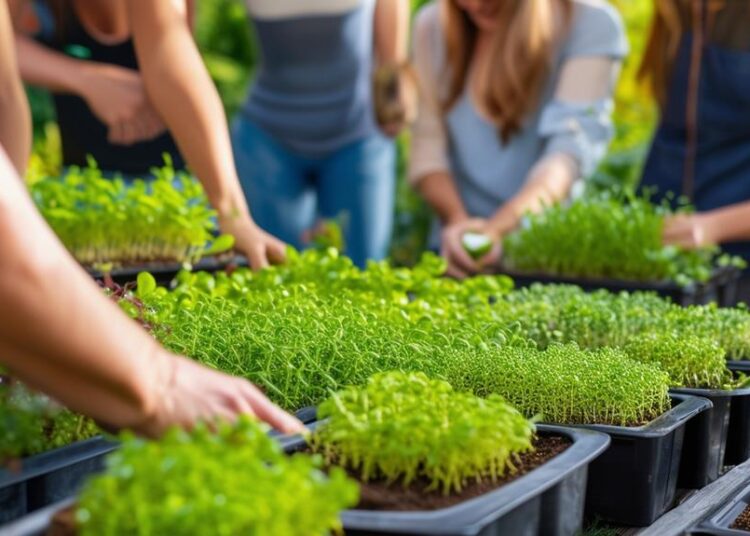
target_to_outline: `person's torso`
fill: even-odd
[[[256,78],[244,109],[245,115],[283,144],[300,153],[315,156],[327,154],[376,131],[371,101],[371,74],[373,59],[373,23],[375,0],[320,0],[304,2],[297,0],[247,0],[248,10],[256,31],[260,52],[260,61]]]
[[[553,99],[570,37],[567,37],[554,52],[549,73],[541,91],[537,107],[525,120],[521,129],[505,142],[500,137],[498,127],[483,116],[467,88],[445,118],[452,170],[460,194],[468,212],[480,217],[487,217],[494,213],[501,205],[517,194],[525,182],[532,168],[543,154],[546,142],[539,129],[543,110]],[[439,58],[435,61],[436,65],[445,65],[445,41],[441,30],[435,32],[432,46]],[[570,34],[579,26],[579,18],[590,14],[588,10],[596,9],[585,3],[575,2]]]
[[[177,169],[184,168],[184,161],[172,137],[166,133],[152,140],[136,143],[128,146],[109,143],[107,136],[109,128],[96,117],[83,98],[76,95],[55,93],[53,97],[58,124],[60,129],[64,166],[87,166],[89,155],[95,159],[100,169],[109,172],[118,172],[128,175],[148,175],[151,168],[164,165],[164,155],[168,153]],[[38,39],[46,45],[59,52],[78,59],[112,65],[138,71],[138,62],[132,40],[128,39],[116,44],[103,44],[90,35],[77,16],[71,2],[67,2],[64,25],[44,28]],[[38,8],[41,19],[53,24],[47,2],[39,1]]]
[[[693,42],[694,36],[691,32],[683,37],[672,71],[667,93],[667,99],[644,170],[641,188],[655,189],[654,200],[660,201],[671,192],[675,200],[684,194],[690,194],[690,201],[698,211],[706,211],[741,202],[750,200],[750,19],[741,27],[737,26],[738,20],[727,20],[725,16],[716,20],[717,27],[707,33],[702,50],[699,80],[695,102],[689,102]],[[750,241],[725,246],[726,251],[750,259]],[[694,158],[689,158],[689,134],[688,109],[693,107],[695,115],[694,140]],[[692,174],[686,179],[687,166],[693,166]],[[745,14],[750,17],[750,10]]]

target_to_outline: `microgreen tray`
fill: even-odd
[[[521,536],[572,536],[578,533],[582,526],[588,467],[610,444],[607,435],[588,430],[539,424],[538,431],[542,434],[568,437],[573,443],[568,449],[540,467],[517,479],[484,495],[447,508],[431,511],[396,512],[355,510],[346,511],[342,516],[344,528],[347,535],[397,534],[470,536],[483,534],[510,534]],[[304,440],[297,438],[282,438],[282,444],[289,453],[306,448]],[[316,428],[314,422],[309,428]]]
[[[706,399],[687,395],[671,394],[673,408],[646,425],[632,428],[606,425],[581,425],[581,427],[609,434],[612,440],[608,450],[591,464],[589,474],[586,507],[587,515],[600,517],[618,524],[633,526],[648,526],[671,507],[676,495],[677,482],[687,423],[701,413],[711,408],[711,402]]]
[[[522,273],[503,269],[500,273],[513,279],[517,287],[527,287],[534,283],[553,284],[569,284],[578,286],[587,291],[605,289],[614,292],[625,291],[629,292],[642,291],[650,291],[671,299],[675,303],[683,306],[696,305],[702,305],[715,302],[723,306],[734,305],[736,294],[736,277],[739,271],[733,268],[723,267],[717,269],[709,280],[704,283],[694,283],[686,287],[681,286],[674,282],[666,281],[653,282],[629,281],[610,279],[591,279],[543,274]]]
[[[138,274],[145,271],[151,273],[160,285],[169,285],[179,272],[185,268],[181,263],[152,263],[142,265],[118,268],[111,271],[110,276],[113,282],[121,285],[136,281]],[[215,257],[205,257],[192,266],[192,271],[199,271],[213,273],[237,267],[244,267],[248,265],[245,257],[237,257],[221,260]],[[93,269],[87,269],[88,273],[97,280],[101,280],[105,277],[101,272]]]
[[[0,470],[0,522],[7,522],[20,516],[68,497],[75,493],[85,478],[91,474],[103,469],[105,456],[116,448],[116,443],[102,438],[94,438],[23,459],[19,471]]]
[[[746,487],[737,493],[733,499],[721,506],[711,514],[695,528],[687,533],[694,536],[703,535],[728,536],[747,536],[749,532],[742,530],[730,528],[734,523],[737,518],[750,504],[750,487]]]
[[[673,393],[697,396],[710,400],[713,407],[697,416],[688,423],[685,434],[685,441],[678,483],[678,487],[686,489],[699,489],[709,484],[721,476],[725,464],[726,454],[729,449],[730,431],[732,427],[731,415],[735,407],[747,412],[750,407],[750,388],[730,390],[706,389],[683,389],[671,389]],[[743,418],[734,417],[735,430],[731,438],[732,444],[739,440],[735,437],[739,426],[744,430],[745,445],[750,445],[750,428]],[[737,453],[737,447],[733,444],[732,451]]]
[[[724,462],[725,466],[733,466],[741,464],[750,459],[750,396],[736,397],[732,399],[731,410],[726,451]],[[736,372],[741,372],[750,375],[750,361],[734,361],[728,363],[729,369]]]

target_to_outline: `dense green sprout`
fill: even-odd
[[[51,402],[47,397],[30,391],[18,382],[13,382],[7,377],[0,377],[0,465],[14,459],[30,456],[93,437],[101,433],[93,421],[64,409]]]
[[[279,535],[322,536],[340,529],[339,511],[355,505],[358,499],[358,487],[339,469],[331,469],[326,476],[320,469],[321,460],[302,454],[287,456],[276,442],[268,436],[266,428],[246,420],[232,426],[224,425],[215,435],[201,426],[192,432],[172,431],[159,441],[147,441],[125,435],[121,448],[109,458],[107,472],[88,481],[80,496],[76,518],[82,536],[195,534],[273,536]]]
[[[398,482],[406,486],[421,477],[431,482],[428,489],[441,489],[445,494],[461,490],[468,481],[486,478],[493,480],[515,471],[513,464],[515,456],[533,449],[534,425],[496,394],[483,399],[470,394],[457,392],[445,381],[433,380],[420,373],[387,372],[372,376],[364,387],[350,387],[336,394],[319,406],[318,416],[323,422],[314,433],[313,446],[324,454],[328,462],[355,470],[365,482],[375,478],[384,478],[390,483]]]
[[[507,236],[503,243],[504,261],[507,268],[515,271],[592,279],[604,278],[639,281],[674,281],[685,286],[697,281],[706,281],[711,277],[717,258],[718,248],[708,248],[692,251],[685,251],[673,246],[664,246],[662,241],[664,218],[671,213],[667,206],[651,204],[648,199],[632,197],[626,198],[606,194],[599,196],[585,197],[566,205],[557,204],[536,215],[528,215],[521,229]]]
[[[574,342],[585,348],[622,347],[643,336],[664,334],[674,337],[698,337],[707,340],[723,349],[727,359],[741,359],[750,355],[750,313],[744,308],[719,308],[715,305],[682,307],[651,293],[611,293],[606,291],[586,292],[578,287],[565,285],[536,285],[499,296],[493,307],[492,315],[501,323],[509,326],[533,340],[542,348],[554,342]]]
[[[93,164],[84,169],[73,168],[62,178],[44,178],[30,186],[32,197],[43,216],[72,255],[81,263],[88,266],[128,265],[168,261],[185,263],[194,262],[206,252],[216,230],[215,213],[209,206],[202,188],[198,182],[184,174],[178,173],[169,165],[156,171],[156,178],[151,181],[136,180],[130,185],[120,179],[105,179]],[[231,248],[232,242],[228,237],[222,239],[222,249]]]
[[[611,349],[583,351],[574,345],[559,345],[555,344],[543,351],[526,348],[509,347],[490,351],[486,359],[468,362],[466,371],[453,371],[452,374],[462,374],[462,380],[454,382],[458,389],[474,386],[473,391],[482,396],[494,393],[502,396],[527,416],[541,415],[542,421],[559,424],[606,424],[622,426],[632,426],[647,423],[670,408],[669,390],[669,376],[657,367],[631,361],[622,351]]]
[[[671,387],[681,387],[714,389],[731,388],[732,374],[727,367],[724,350],[714,341],[694,336],[677,336],[672,333],[662,334],[651,333],[634,338],[624,346],[625,355],[636,361],[655,364],[670,375]]]
[[[508,323],[500,320],[494,307],[485,299],[478,303],[464,297],[433,302],[428,298],[394,299],[383,292],[357,291],[340,288],[335,292],[319,292],[314,284],[265,285],[254,288],[254,280],[233,275],[215,278],[198,274],[174,292],[143,285],[151,291],[137,293],[146,306],[146,321],[154,327],[154,335],[172,350],[262,385],[272,399],[290,411],[322,402],[331,391],[351,385],[364,385],[371,375],[386,371],[422,372],[433,378],[446,380],[457,389],[487,396],[496,392],[506,397],[506,392],[494,390],[511,366],[522,367],[530,382],[549,382],[524,363],[525,356],[544,356],[520,329],[510,333]],[[593,383],[575,383],[555,391],[555,397],[542,399],[545,414],[568,419],[568,415],[554,413],[557,403],[581,412],[572,414],[578,420],[590,415],[619,425],[628,414],[638,423],[662,412],[664,399],[654,393],[666,394],[667,375],[642,374],[653,369],[631,361],[621,354],[603,354],[609,361],[571,346],[551,351],[561,368],[566,368],[560,352],[571,355],[567,374],[575,376],[581,368],[578,363],[588,363],[584,369],[612,366],[623,374],[592,373]],[[621,395],[611,399],[597,396],[597,382],[605,382]],[[655,383],[644,382],[642,378],[651,378]]]

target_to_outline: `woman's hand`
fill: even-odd
[[[286,244],[263,230],[255,223],[249,215],[227,216],[219,218],[219,224],[222,232],[233,235],[235,242],[235,250],[246,256],[252,269],[257,270],[265,268],[272,264],[280,264],[286,261]]]
[[[285,412],[268,400],[258,388],[245,380],[227,375],[203,366],[189,359],[164,352],[159,357],[165,363],[169,373],[168,380],[150,413],[152,415],[142,424],[135,427],[135,432],[152,437],[158,437],[171,427],[177,426],[190,429],[200,422],[205,422],[210,425],[220,421],[234,422],[241,415],[253,416],[267,423],[280,432],[287,434],[303,433],[305,428],[299,420]]]
[[[445,226],[442,233],[441,246],[441,254],[448,263],[447,275],[457,278],[462,279],[474,274],[480,273],[489,267],[498,263],[501,253],[500,237],[491,231],[488,220],[474,218],[470,218],[451,223]],[[492,242],[490,250],[487,254],[478,259],[474,259],[465,248],[463,238],[466,233],[475,233],[487,236]]]
[[[373,82],[374,100],[377,121],[382,132],[387,136],[393,138],[397,137],[403,129],[416,118],[417,100],[416,79],[409,66],[384,65],[376,69]]]
[[[719,233],[714,224],[714,220],[711,213],[698,213],[686,215],[682,214],[671,217],[666,220],[663,234],[663,240],[666,245],[673,245],[688,249],[697,249],[703,247],[714,245],[720,242],[719,238]]]
[[[153,139],[166,131],[166,126],[152,106],[144,87],[140,74],[136,71],[115,66],[96,63],[92,63],[83,70],[84,75],[80,81],[79,92],[92,111],[108,128],[108,139],[111,144],[128,145]]]

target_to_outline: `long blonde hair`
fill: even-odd
[[[487,61],[478,72],[478,93],[481,99],[481,104],[499,130],[502,140],[507,141],[522,128],[524,121],[537,105],[545,82],[550,72],[554,49],[567,32],[572,15],[572,0],[494,0],[497,8],[498,26],[493,35],[493,41]],[[475,24],[455,0],[442,0],[442,21],[446,38],[447,64],[450,82],[443,106],[445,112],[450,110],[465,91],[472,57],[479,32]],[[561,16],[564,24],[560,25]]]

